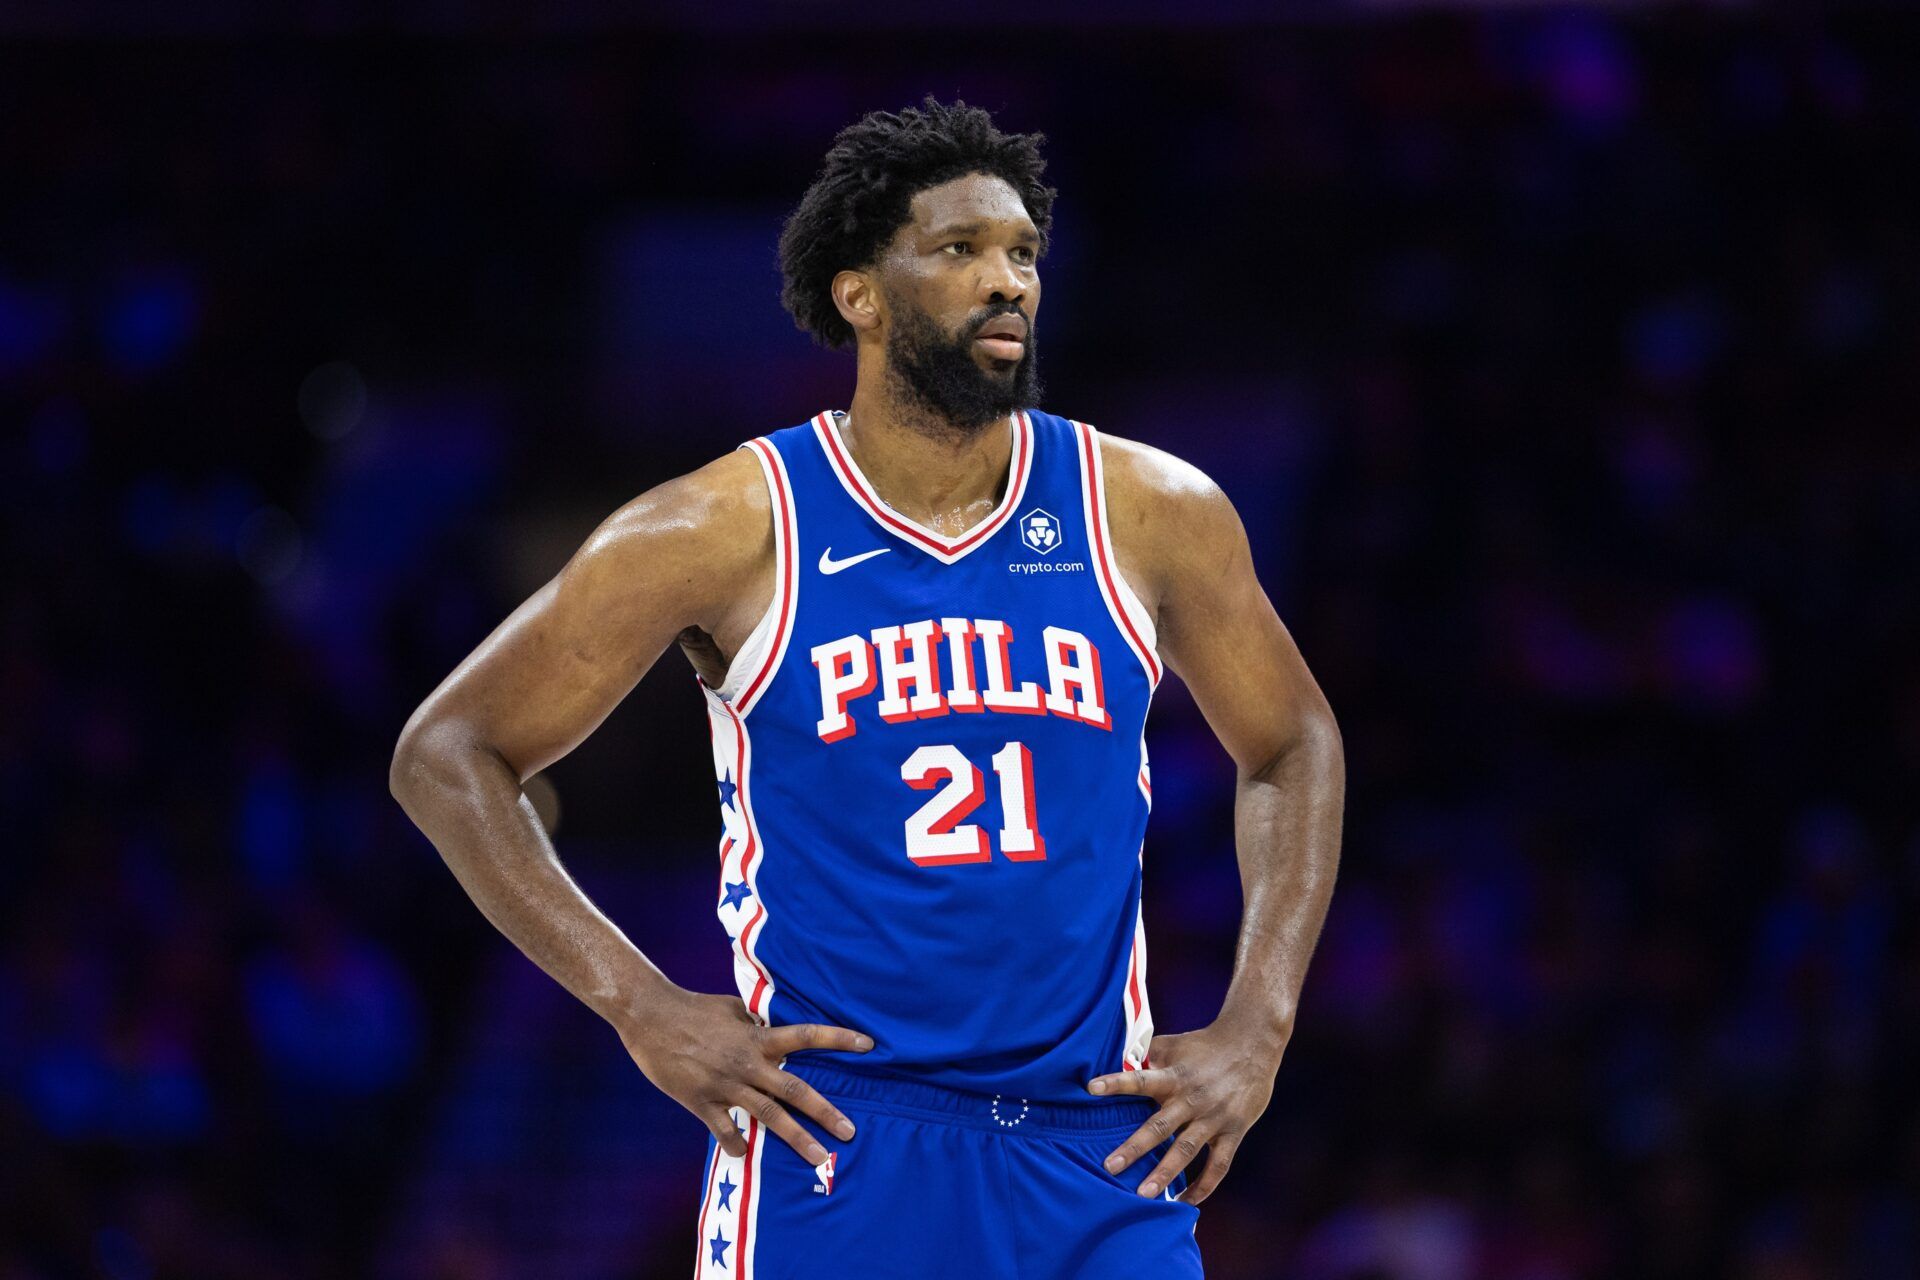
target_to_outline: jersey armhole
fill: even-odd
[[[749,670],[757,671],[763,663],[769,647],[769,639],[775,627],[778,613],[778,582],[766,609],[732,661],[721,683],[714,691],[724,701],[732,701],[739,691]]]
[[[1099,433],[1090,425],[1071,419],[1077,440],[1088,545],[1093,549],[1093,567],[1102,594],[1115,623],[1147,673],[1150,683],[1157,687],[1163,669],[1157,655],[1157,632],[1147,610],[1117,568],[1108,521]]]
[[[751,452],[759,463],[768,488],[772,517],[775,553],[774,585],[767,608],[730,664],[720,685],[711,692],[730,705],[736,715],[745,716],[770,684],[784,656],[797,607],[798,575],[796,564],[797,532],[791,486],[778,450],[763,436],[739,445]]]

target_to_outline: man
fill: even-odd
[[[928,98],[921,109],[872,114],[842,132],[782,236],[783,300],[800,326],[830,346],[855,346],[858,375],[848,412],[823,412],[643,494],[606,519],[554,579],[516,610],[414,713],[395,751],[391,788],[485,914],[533,960],[614,1025],[640,1071],[710,1128],[699,1222],[699,1276],[1200,1276],[1196,1215],[1267,1103],[1335,877],[1344,771],[1335,720],[1255,577],[1245,532],[1219,487],[1170,455],[1038,410],[1035,330],[1054,191],[1041,183],[1040,135],[1002,135],[984,111]],[[558,862],[520,785],[580,744],[673,640],[689,655],[707,704],[724,830],[716,908],[732,948],[739,996],[697,994],[675,986],[579,892]],[[1235,818],[1246,905],[1233,979],[1217,1020],[1188,1034],[1153,1036],[1140,902],[1142,843],[1152,791],[1141,727],[1163,669],[1179,673],[1239,770]]]

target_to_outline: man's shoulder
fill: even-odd
[[[1240,535],[1238,517],[1222,488],[1199,468],[1165,449],[1097,428],[1109,528],[1118,554],[1146,582],[1148,591],[1159,597],[1167,582],[1191,571],[1197,561],[1231,545]]]
[[[628,501],[608,518],[607,527],[617,533],[681,534],[693,541],[717,533],[738,533],[770,522],[771,503],[758,462],[750,449],[737,448],[691,471],[667,479]]]
[[[594,536],[599,539],[645,548],[644,554],[686,554],[710,568],[753,568],[773,555],[774,488],[783,482],[768,472],[784,470],[784,457],[813,433],[816,417],[751,438],[695,470],[669,478],[628,501],[608,517]]]
[[[1203,470],[1165,449],[1096,428],[1108,506],[1135,505],[1146,508],[1146,514],[1163,514],[1178,518],[1182,512],[1197,506],[1205,507],[1224,500],[1224,492]]]
[[[615,579],[660,589],[670,580],[680,583],[673,591],[710,603],[727,601],[772,554],[771,503],[759,464],[750,449],[735,449],[693,470],[664,480],[623,504],[604,519],[583,547],[579,562]]]

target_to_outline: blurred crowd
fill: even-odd
[[[388,754],[408,712],[621,501],[752,436],[846,402],[851,360],[812,349],[779,310],[774,238],[836,130],[867,110],[956,95],[1047,136],[1060,203],[1036,331],[1050,408],[1181,453],[1222,482],[1246,520],[1263,577],[1342,721],[1351,778],[1341,881],[1274,1099],[1198,1226],[1210,1275],[1335,1280],[1909,1277],[1920,1272],[1920,459],[1919,25],[1891,11],[1793,20],[1690,8],[1622,16],[1560,11],[1232,28],[742,32],[722,42],[638,31],[538,41],[46,41],[9,59],[0,145],[0,805],[0,1280],[683,1275],[706,1131],[641,1078],[612,1034],[494,935],[386,792]],[[731,990],[709,863],[719,831],[689,669],[671,652],[591,741],[540,778],[537,800],[570,867],[676,982]],[[1151,1001],[1161,1032],[1203,1026],[1224,993],[1239,910],[1230,764],[1172,681],[1149,721],[1157,800],[1146,852]]]

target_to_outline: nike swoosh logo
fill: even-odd
[[[838,560],[832,559],[830,546],[823,551],[818,564],[819,571],[824,575],[832,575],[861,562],[888,552],[892,548],[881,548]]]

